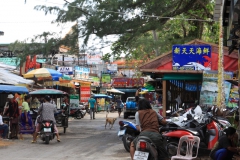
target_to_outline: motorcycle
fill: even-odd
[[[137,142],[136,149],[134,153],[134,159],[137,160],[143,159],[146,160],[158,160],[158,155],[157,148],[152,141],[148,137],[144,136],[139,136]]]
[[[45,141],[46,144],[49,144],[49,141],[54,139],[55,135],[54,130],[54,123],[51,121],[44,121],[41,123],[40,138],[44,141]]]
[[[69,112],[69,116],[71,116],[77,119],[79,119],[83,118],[83,115],[81,110],[78,105],[76,108],[76,104],[72,104],[69,109],[70,111]]]
[[[133,122],[127,121],[119,121],[120,131],[119,129],[118,136],[123,142],[124,147],[127,152],[131,151],[130,150],[130,145],[131,143],[140,133],[137,129],[135,124]]]
[[[162,127],[161,130],[166,130],[167,132],[163,134],[167,141],[167,149],[169,156],[173,156],[177,154],[177,149],[179,140],[182,136],[187,135],[197,136],[200,138],[201,142],[199,148],[199,153],[209,153],[214,146],[217,141],[218,141],[219,137],[223,135],[224,134],[223,130],[223,126],[212,114],[209,113],[205,114],[204,120],[195,128],[184,128],[176,127],[166,128]],[[186,151],[186,148],[182,148],[181,153]],[[172,129],[168,133],[168,129]]]

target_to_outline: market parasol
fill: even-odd
[[[26,78],[36,78],[34,77],[41,78],[45,78],[52,77],[52,80],[58,80],[59,77],[62,77],[63,74],[55,70],[47,68],[38,68],[40,69],[35,69],[23,75],[25,79]]]
[[[52,89],[38,89],[40,90],[33,91],[28,94],[33,95],[60,95],[69,94],[65,92],[60,90]]]
[[[93,98],[113,98],[111,96],[103,94],[95,94],[94,93]]]
[[[120,94],[125,94],[125,93],[121,91],[114,88],[110,88],[112,89],[106,90],[108,92]]]

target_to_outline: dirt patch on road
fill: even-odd
[[[0,140],[0,148],[3,148],[8,146],[14,143],[12,142],[1,140]]]

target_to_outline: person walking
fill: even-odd
[[[30,109],[29,104],[31,100],[31,97],[27,95],[27,96],[24,97],[24,102],[22,104],[22,110],[20,122],[21,124],[19,134],[20,132],[20,139],[23,139],[22,134],[32,134],[34,133],[34,129],[31,116],[30,113]]]
[[[118,110],[119,118],[120,116],[122,111],[123,105],[122,101],[121,100],[119,96],[116,101],[116,105]]]
[[[97,109],[97,105],[96,101],[93,97],[93,95],[91,95],[90,99],[88,101],[90,109],[90,119],[95,119],[95,110]]]
[[[0,130],[3,130],[2,139],[7,139],[8,137],[8,133],[9,129],[7,124],[3,123],[2,114],[3,114],[3,110],[1,108],[0,110]],[[1,139],[1,134],[0,137]]]
[[[46,95],[44,99],[44,103],[42,103],[42,104],[39,108],[38,114],[39,114],[41,118],[40,118],[41,120],[37,123],[35,133],[33,135],[33,139],[32,143],[36,143],[37,135],[37,134],[40,130],[41,128],[41,124],[40,126],[41,121],[48,120],[49,120],[53,121],[54,125],[54,131],[57,137],[57,141],[60,142],[60,139],[58,131],[56,124],[56,119],[55,121],[54,113],[57,113],[58,112],[55,106],[50,102],[51,100],[50,96]]]
[[[4,114],[9,116],[10,120],[10,130],[11,134],[10,135],[10,139],[14,139],[12,138],[18,139],[18,135],[17,137],[19,130],[19,112],[18,103],[15,99],[14,101],[14,96],[11,94],[9,94],[7,98],[8,98],[8,101],[6,109],[7,109]]]

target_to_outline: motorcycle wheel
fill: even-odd
[[[130,135],[127,134],[123,135],[122,139],[124,147],[127,152],[130,152],[130,145],[132,141],[131,142],[128,138],[129,136]]]
[[[46,136],[45,139],[45,143],[48,144],[49,144],[49,136]]]
[[[173,141],[170,140],[167,144],[166,149],[169,155],[169,157],[171,157],[177,155],[178,143],[178,141],[176,140],[171,140]]]
[[[81,119],[82,118],[82,114],[79,112],[77,113],[76,114],[76,119]]]

